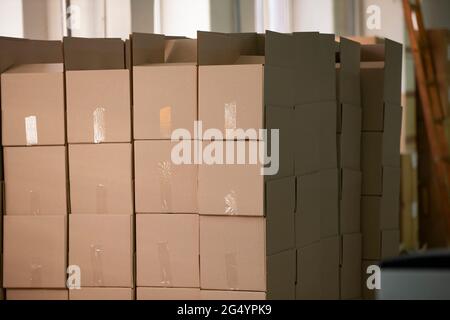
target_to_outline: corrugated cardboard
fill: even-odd
[[[178,165],[174,164],[171,158],[172,148],[179,142],[163,141],[135,141],[135,198],[136,212],[141,213],[195,213],[198,211],[197,206],[197,174],[198,166],[194,165],[182,164]],[[187,143],[193,143],[193,141],[187,141]]]
[[[194,65],[175,64],[165,64],[138,66],[134,67],[133,72],[133,85],[134,105],[133,109],[134,121],[134,139],[170,139],[173,130],[180,129],[185,129],[189,131],[193,139],[194,135],[193,129],[194,123],[197,118],[197,67]]]
[[[65,142],[64,85],[63,64],[30,64],[13,67],[1,75],[2,85],[2,142],[4,146],[23,146],[31,144],[40,145],[63,145]],[[31,126],[27,125],[28,121],[34,121],[35,126]]]
[[[222,291],[204,290],[200,290],[200,296],[201,300],[233,300],[237,301],[246,300],[266,300],[266,293],[262,292],[235,291]]]
[[[370,260],[377,260],[392,257],[398,255],[399,247],[399,232],[398,228],[399,214],[399,210],[383,210],[383,202],[385,201],[382,197],[370,196],[371,197],[366,196],[361,199],[361,230],[363,237],[363,259]],[[392,220],[392,224],[386,223]]]
[[[121,69],[125,69],[125,49],[124,42],[120,39],[115,39],[111,38],[105,39],[92,39],[84,38],[66,37],[63,39],[64,53],[64,63],[67,71],[80,70],[100,70]]]
[[[265,221],[265,219],[260,217],[226,217],[200,216],[200,284],[202,289],[225,290],[260,291],[266,291]]]
[[[339,223],[339,170],[326,170],[311,174],[297,177],[297,191],[296,228],[296,243],[298,249],[318,241],[322,238],[334,236],[338,235]]]
[[[401,102],[402,53],[402,45],[386,38],[385,44],[367,45],[361,46],[361,92],[363,111],[363,118],[362,131],[382,131],[384,126],[383,118],[387,108],[390,106],[400,106]]]
[[[83,145],[69,145],[69,163],[71,202],[71,213],[76,214],[118,214],[129,215],[133,214],[132,175],[132,146],[128,143],[121,144]]]
[[[80,289],[69,290],[69,300],[134,300],[134,289],[128,288],[84,288]]]
[[[338,236],[320,240],[320,241],[305,247],[297,251],[297,272],[296,299],[302,300],[305,299],[339,299],[340,278],[339,274],[340,270],[340,239]]]
[[[53,301],[60,300],[69,300],[69,294],[67,290],[59,290],[37,289],[33,290],[19,289],[7,289],[6,296],[7,300],[17,300],[21,301],[32,300],[49,300]]]
[[[4,286],[7,288],[65,288],[66,274],[66,254],[67,250],[66,237],[66,216],[4,216],[4,243],[3,252],[4,256],[3,273]]]
[[[340,234],[346,234],[359,233],[360,229],[361,191],[361,172],[348,169],[342,169],[340,179],[340,212],[339,216],[340,222]]]
[[[131,288],[133,285],[133,230],[132,217],[127,215],[107,215],[103,214],[91,215],[77,215],[71,214],[69,221],[69,265],[79,265],[81,272],[81,287],[116,287]]]
[[[258,130],[263,128],[263,78],[264,70],[262,65],[256,64],[250,64],[246,65],[235,65],[199,66],[199,120],[203,122],[204,131],[211,128],[217,128],[223,132],[227,129],[231,129],[240,128],[245,130],[250,129],[254,129]]]
[[[361,155],[362,173],[362,195],[381,195],[385,193],[383,189],[386,179],[392,179],[394,178],[384,173],[387,168],[397,169],[398,173],[395,175],[395,180],[391,183],[399,184],[400,164],[400,157],[399,148],[389,148],[389,145],[385,141],[387,140],[386,136],[386,132],[382,133],[370,132],[364,132],[362,136],[362,151]],[[394,140],[394,135],[390,137]],[[399,188],[396,192],[399,193]]]
[[[66,78],[67,106],[67,125],[68,143],[131,142],[131,116],[129,70],[85,70],[83,71],[66,71]]]
[[[200,300],[200,289],[190,288],[151,288],[137,287],[137,300]]]
[[[241,141],[240,143],[245,146],[247,164],[233,164],[213,165],[203,164],[199,165],[198,184],[198,199],[199,213],[202,215],[233,215],[260,216],[264,215],[264,176],[260,174],[261,165],[257,164],[248,164],[248,153],[251,143],[257,144],[258,142]],[[211,143],[204,141],[203,148],[207,148]],[[223,142],[223,154],[225,155],[226,146]],[[237,147],[235,145],[234,150],[236,159]],[[229,142],[234,144],[234,141]]]
[[[8,147],[4,149],[5,173],[5,202],[7,215],[63,215],[67,214],[66,186],[66,149],[62,146],[56,146],[44,147],[40,146],[38,147]]]
[[[341,238],[341,261],[340,284],[340,295],[341,299],[357,299],[361,297],[361,274],[362,252],[362,236],[358,233],[353,234],[344,234]]]
[[[267,299],[274,300],[294,300],[295,298],[297,275],[296,267],[297,267],[296,249],[291,249],[275,254],[267,256]],[[268,223],[266,227],[270,227]],[[269,238],[266,242],[269,243]]]
[[[199,219],[198,215],[179,214],[156,214],[148,215],[138,214],[136,218],[136,237],[137,245],[136,249],[137,261],[137,286],[142,287],[167,287],[192,288],[199,287]]]
[[[286,250],[295,248],[295,230],[296,182],[295,177],[290,177],[277,180],[266,182],[265,195],[265,202],[267,233],[267,255],[275,254]]]

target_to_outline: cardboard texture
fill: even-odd
[[[297,272],[296,299],[302,300],[307,299],[339,299],[339,276],[340,254],[340,246],[339,237],[327,238],[298,250],[297,251]]]
[[[130,94],[130,76],[128,70],[85,70],[83,71],[66,71],[66,78],[67,106],[67,134],[69,143],[90,143],[119,142],[131,142],[131,117]]]
[[[133,33],[132,38],[133,72],[133,90],[134,135],[134,139],[170,139],[173,130],[182,128],[188,130],[193,138],[193,125],[197,117],[197,41],[190,39],[172,39],[159,35]]]
[[[63,145],[65,141],[65,124],[64,85],[63,64],[31,64],[14,67],[1,74],[2,84],[2,142],[4,146],[49,145]]]
[[[65,216],[4,216],[4,242],[3,253],[4,257],[3,274],[4,287],[9,288],[65,288],[66,282],[66,268],[67,264],[66,257],[67,250],[66,239],[67,231],[66,233],[67,224]]]
[[[362,195],[380,195],[384,194],[383,186],[384,187],[386,183],[395,183],[395,185],[399,185],[400,166],[400,157],[399,148],[388,150],[388,144],[384,143],[386,132],[382,133],[368,133],[364,132],[362,136],[362,152],[361,156],[362,168]],[[388,168],[398,171],[393,177],[388,175],[383,171],[390,170]],[[398,187],[396,193],[399,194],[399,190]],[[388,180],[392,180],[394,182],[386,181]]]
[[[267,182],[265,189],[265,208],[267,232],[267,243],[266,245],[267,255],[275,254],[286,250],[295,248],[295,218],[296,194],[295,196],[296,182],[295,177],[291,177]]]
[[[297,177],[297,204],[295,224],[296,224],[296,243],[298,249],[314,243],[321,239],[337,235],[339,230],[339,170],[327,170],[316,173]]]
[[[396,210],[383,210],[384,197],[367,196],[363,196],[361,203],[361,230],[363,237],[363,259],[370,260],[378,260],[397,256],[399,252],[399,216],[398,203]]]
[[[62,146],[11,147],[4,148],[5,174],[5,202],[7,215],[63,215],[67,214],[67,205],[66,190],[67,186],[66,173],[66,148]]]
[[[262,291],[266,291],[265,227],[265,219],[260,217],[230,217],[200,216],[200,285],[202,289],[223,290]]]
[[[71,214],[112,214],[133,215],[132,172],[132,146],[128,143],[121,144],[79,145],[69,145],[69,163]]]
[[[100,70],[121,69],[125,69],[125,49],[124,42],[120,39],[115,39],[111,38],[107,39],[92,39],[84,38],[66,37],[63,39],[64,55],[64,62],[66,71],[83,70]]]
[[[361,297],[361,275],[362,253],[362,235],[358,233],[353,234],[344,234],[341,239],[341,256],[340,279],[340,295],[341,299],[349,300],[350,299],[357,299]]]
[[[267,256],[266,260],[267,262],[267,299],[272,300],[295,300],[297,273],[296,266],[297,262],[295,249],[291,249],[282,252]],[[269,243],[269,239],[268,237],[267,243]]]
[[[69,300],[134,300],[134,289],[128,288],[84,288],[76,290],[69,290]]]
[[[266,294],[263,292],[234,291],[200,290],[200,300],[237,300],[241,301],[250,300],[266,300]]]
[[[233,147],[234,141],[229,142],[234,151],[234,158],[240,149],[239,144],[245,148],[246,164],[231,164],[215,165],[203,164],[199,165],[198,182],[198,199],[199,213],[202,215],[231,215],[260,216],[264,216],[264,178],[260,173],[261,169],[261,165],[257,164],[249,164],[249,151],[252,145],[257,146],[259,142],[253,141],[239,141],[237,147]],[[222,152],[224,156],[227,148],[226,143],[221,142],[216,146],[214,141],[212,142],[203,142],[204,149],[209,148],[216,148],[220,150],[220,145],[224,146]]]
[[[200,300],[200,289],[190,288],[151,288],[137,287],[137,300]]]
[[[137,245],[136,249],[137,287],[166,287],[195,288],[200,286],[199,279],[199,219],[198,215],[179,214],[156,214],[148,215],[138,214],[136,218],[136,239]]]
[[[179,143],[168,141],[135,141],[134,159],[135,163],[135,204],[137,213],[197,213],[197,174],[198,166],[194,165],[182,164],[178,165],[173,163],[171,159],[172,149]],[[184,141],[190,144],[194,141]]]
[[[17,300],[21,301],[40,300],[40,301],[45,300],[55,301],[62,300],[69,300],[69,294],[67,290],[60,290],[38,289],[31,290],[21,289],[7,289],[6,296],[7,300]]]
[[[103,214],[91,215],[79,215],[71,214],[69,220],[69,265],[79,265],[82,274],[81,281],[81,287],[108,287],[131,288],[133,285],[133,230],[132,217],[125,215],[107,215]]]

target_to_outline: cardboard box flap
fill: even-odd
[[[320,182],[319,198],[320,212],[320,232],[321,238],[325,238],[338,235],[339,229],[339,172],[336,168],[331,170],[324,170],[319,172]]]
[[[341,249],[340,237],[333,237],[329,238],[320,240],[321,262],[320,266],[321,278],[321,283],[322,299],[339,299],[339,281],[340,279],[339,275],[340,261],[340,247]]]
[[[380,229],[398,229],[400,225],[400,218],[399,214],[400,210],[400,168],[383,167],[383,194],[381,198],[380,207]]]
[[[271,300],[295,300],[295,286],[297,273],[296,268],[296,251],[294,248],[293,250],[289,250],[267,257],[267,298]]]
[[[62,41],[48,41],[34,40],[0,37],[0,74],[14,65],[25,64],[50,63],[62,63],[63,61]]]
[[[26,74],[35,73],[63,73],[64,69],[64,67],[62,63],[55,63],[53,64],[28,64],[18,65],[13,67],[6,71],[5,70],[5,74],[17,74],[28,73]]]
[[[156,63],[164,63],[165,55],[164,57],[165,49],[165,39],[164,35],[156,34],[136,33],[131,34],[132,65],[135,66]]]
[[[193,39],[171,39],[165,41],[165,63],[197,63],[197,41]]]
[[[361,194],[361,184],[362,180],[360,171],[348,170],[344,169],[341,171],[340,192],[340,232],[344,234],[360,232],[360,212],[361,204],[360,200]]]
[[[260,36],[254,33],[230,34],[198,31],[197,36],[197,60],[199,65],[224,65],[235,64],[241,55],[255,55],[257,56],[264,55],[262,48],[262,41]]]
[[[363,196],[361,199],[361,231],[363,239],[363,259],[380,259],[381,242],[380,221],[380,213],[381,197],[375,196]]]
[[[296,244],[298,248],[304,247],[320,240],[321,232],[321,208],[320,204],[321,198],[320,193],[321,191],[320,176],[319,172],[314,174],[306,175],[297,177],[297,204],[295,221],[296,229],[295,227]]]
[[[340,275],[341,285],[341,299],[358,299],[361,295],[361,281],[362,259],[362,238],[361,234],[351,234],[342,236],[341,263],[341,271]]]
[[[340,167],[355,170],[360,170],[361,164],[361,153],[360,151],[361,143],[362,110],[359,106],[347,104],[341,104],[341,135],[339,144],[340,148],[339,161],[340,159]]]
[[[384,110],[384,128],[382,144],[383,148],[382,164],[386,166],[400,167],[400,140],[402,117],[402,107],[396,105],[392,105],[385,103]]]
[[[341,38],[340,44],[339,61],[340,65],[339,90],[339,94],[340,102],[350,104],[357,106],[361,106],[360,85],[360,64],[361,48],[360,44],[345,38]]]
[[[316,72],[318,79],[317,87],[318,89],[317,96],[314,98],[318,101],[323,101],[336,100],[337,91],[336,90],[336,82],[335,53],[335,43],[333,34],[319,34],[319,54],[316,58],[317,59],[317,66],[318,68]],[[299,70],[302,72],[304,70]]]
[[[79,38],[65,37],[63,42],[64,50],[64,60],[66,71],[81,70],[98,70],[121,69],[125,69],[125,43],[120,39],[105,39],[83,38]]]
[[[266,36],[265,43],[265,47],[266,65],[288,68],[292,68],[295,64],[295,41],[294,37],[290,34],[286,34],[269,31],[267,31]]]
[[[394,104],[401,105],[401,88],[402,66],[402,45],[392,40],[386,39],[384,44],[367,45],[361,46],[361,61],[379,62],[383,61],[385,62],[384,73],[384,101]]]

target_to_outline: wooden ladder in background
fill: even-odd
[[[422,112],[431,153],[431,158],[433,162],[433,167],[434,177],[431,177],[439,193],[439,202],[438,207],[447,224],[447,240],[450,244],[450,155],[449,144],[445,135],[444,120],[447,115],[447,110],[444,109],[440,99],[439,90],[433,58],[427,32],[425,28],[421,8],[420,1],[416,0],[403,0],[404,13],[406,21],[406,26],[409,34],[410,44],[414,60],[415,66],[417,85],[421,102]]]

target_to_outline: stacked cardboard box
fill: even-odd
[[[67,129],[71,211],[69,218],[69,264],[81,268],[81,290],[70,290],[69,299],[105,299],[117,297],[128,300],[133,296],[134,229],[133,184],[131,130],[131,109],[129,71],[125,69],[125,49],[123,41],[116,39],[88,39],[66,38],[64,42],[64,54],[66,73]]]
[[[401,104],[401,73],[402,49],[401,45],[387,39],[384,45],[368,45],[362,47],[361,80],[362,104],[363,110],[361,155],[362,177],[361,226],[363,237],[363,291],[366,298],[369,294],[366,287],[367,274],[364,267],[376,263],[382,259],[398,255],[399,247],[400,162],[400,132],[402,112]]]
[[[189,144],[193,141],[193,130],[194,122],[197,118],[197,84],[196,41],[188,39],[168,39],[161,35],[133,34],[132,38],[134,143],[135,169],[136,243],[136,266],[137,300],[156,299],[196,299],[200,290],[199,279],[199,222],[197,206],[197,166],[192,164],[175,165],[171,158],[171,149],[176,144],[171,141],[172,130],[184,128],[191,135],[183,141]]]
[[[7,297],[14,296],[14,292],[25,295],[30,299],[38,299],[40,290],[44,289],[58,295],[68,295],[65,286],[67,259],[67,177],[65,131],[64,77],[62,64],[26,64],[13,66],[1,75],[2,97],[2,143],[4,147],[5,183],[4,252],[3,272],[4,285],[7,289]],[[62,61],[60,45],[53,54],[56,61]]]
[[[418,161],[416,152],[409,154],[405,154],[401,155],[401,245],[404,250],[419,250],[419,225],[418,208],[419,210],[418,201],[418,182],[417,171]]]

